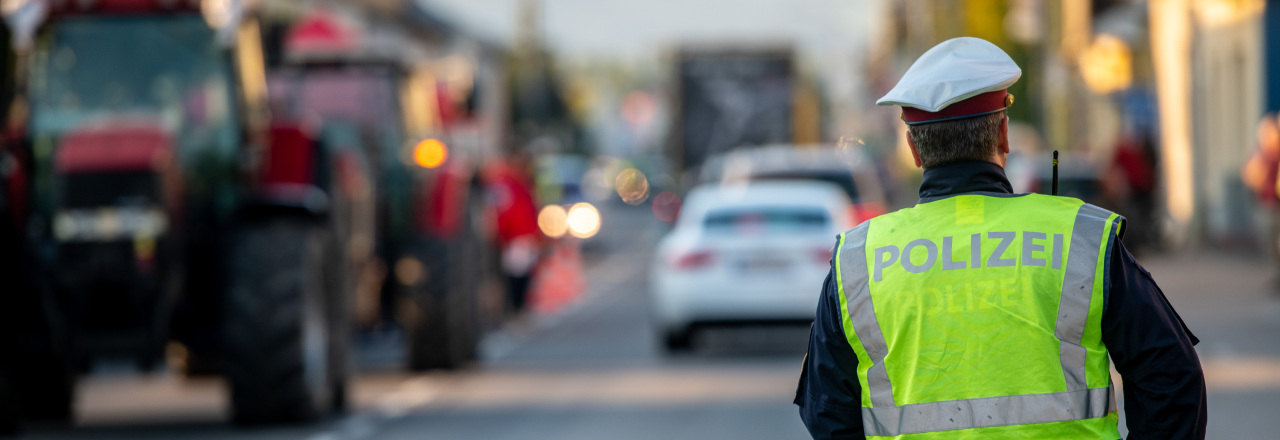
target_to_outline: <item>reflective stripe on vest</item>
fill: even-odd
[[[1066,271],[1062,288],[1055,335],[1061,342],[1060,355],[1067,386],[1069,391],[1085,390],[1086,350],[1081,344],[1087,320],[1095,274],[1095,269],[1099,259],[1100,243],[1110,212],[1089,204],[1083,204],[1077,214],[1073,227],[1070,251],[1067,258]]]
[[[1067,392],[987,397],[897,405],[885,361],[889,351],[870,293],[870,274],[876,270],[867,264],[867,240],[871,222],[865,222],[842,235],[837,256],[839,282],[846,302],[845,323],[851,326],[870,363],[864,379],[871,405],[862,409],[865,431],[867,436],[893,436],[951,430],[1073,421],[1105,417],[1115,409],[1112,386],[1089,389],[1086,382],[1086,350],[1082,342],[1090,311],[1096,272],[1103,247],[1109,221],[1117,228],[1121,219],[1104,209],[1081,203],[1072,226],[1054,333],[1060,344],[1060,359]],[[937,246],[928,240],[915,240],[902,249],[903,267],[910,273],[925,272],[908,259],[909,250],[919,241],[924,241],[919,246]],[[939,254],[944,266],[952,256]],[[944,249],[951,249],[950,240],[944,239]],[[1060,260],[1044,264],[1060,267]],[[935,263],[927,260],[924,266],[932,267]],[[1024,248],[1024,260],[1031,254]],[[972,261],[979,261],[976,251]],[[929,249],[933,256],[937,249]]]

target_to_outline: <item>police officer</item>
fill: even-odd
[[[1129,439],[1204,439],[1206,408],[1203,374],[1193,345],[1197,343],[1151,277],[1122,246],[1125,218],[1072,198],[1013,193],[1003,168],[1009,152],[1007,108],[1013,101],[1006,89],[1022,76],[1019,67],[998,47],[977,38],[958,38],[941,43],[921,56],[878,104],[901,106],[912,154],[924,173],[918,205],[867,221],[839,236],[833,263],[820,300],[795,401],[812,436],[818,439],[1120,439],[1109,358],[1122,376]]]

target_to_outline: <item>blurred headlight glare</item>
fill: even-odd
[[[565,209],[559,205],[548,205],[543,208],[538,215],[537,222],[540,229],[544,234],[551,238],[558,238],[562,236],[566,233],[568,226],[568,215]]]
[[[617,176],[615,180],[615,189],[624,202],[633,205],[639,205],[649,198],[649,185],[646,176],[641,172],[634,168],[628,168],[621,171]]]
[[[601,225],[601,218],[599,212],[595,207],[588,203],[583,202],[574,205],[568,210],[567,220],[569,233],[575,237],[582,238],[588,238],[593,236],[598,232]]]

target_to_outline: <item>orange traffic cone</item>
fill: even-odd
[[[564,239],[556,242],[551,253],[539,263],[529,293],[529,304],[532,309],[541,313],[552,313],[575,301],[585,289],[585,279],[582,272],[582,265],[578,240]]]

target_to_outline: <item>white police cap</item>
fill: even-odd
[[[894,88],[877,101],[877,105],[897,105],[903,107],[903,119],[911,125],[977,116],[1001,110],[1011,104],[1013,95],[1007,95],[1006,89],[1020,78],[1021,70],[1008,55],[992,43],[974,37],[959,37],[942,42],[929,50],[913,63]],[[963,104],[948,111],[944,110],[964,100]]]

